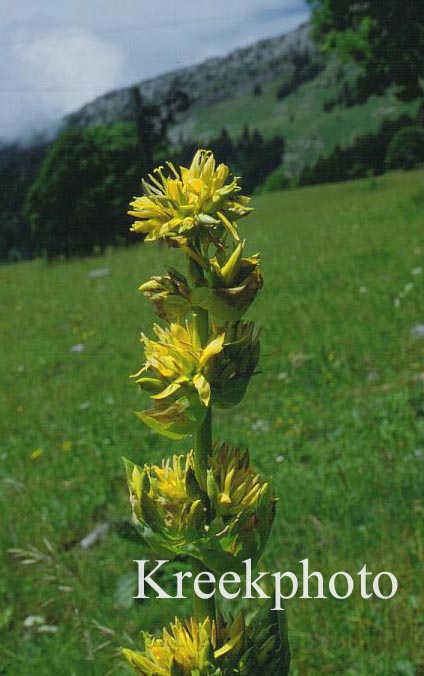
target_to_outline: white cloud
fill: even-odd
[[[46,35],[37,39],[29,39],[27,30],[19,32],[19,37],[12,41],[8,49],[7,68],[3,67],[0,72],[0,87],[3,93],[0,109],[0,133],[2,138],[12,139],[17,136],[37,130],[38,125],[57,120],[61,116],[77,108],[101,93],[120,85],[125,73],[125,56],[121,47],[91,33],[85,29],[71,27],[52,31]]]
[[[40,98],[46,106],[61,113],[85,102],[88,97],[92,97],[109,88],[117,86],[124,73],[124,55],[118,47],[80,28],[71,28],[50,33],[45,39],[33,42],[24,50],[15,51],[15,55],[21,66],[24,74],[31,83],[39,82]]]
[[[180,2],[173,0],[76,0],[59,3],[55,0],[41,0],[30,5],[24,0],[2,0],[2,19],[5,27],[0,33],[0,138],[10,140],[76,109],[96,96],[114,88],[147,78],[172,69],[199,62],[207,57],[221,55],[259,39],[287,32],[307,18],[306,0],[216,0],[212,3],[187,0]]]

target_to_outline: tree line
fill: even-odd
[[[83,128],[71,128],[63,132],[50,146],[37,149],[31,162],[26,163],[11,152],[9,166],[5,163],[0,182],[4,193],[1,197],[3,205],[2,226],[0,233],[0,257],[9,261],[43,255],[50,259],[86,255],[102,251],[109,245],[127,244],[133,241],[126,212],[133,195],[140,194],[140,179],[170,154],[181,164],[186,164],[199,143],[184,143],[170,150],[166,135],[166,123],[154,107],[144,107],[135,122],[125,121]],[[280,136],[267,140],[256,130],[251,130],[246,126],[238,138],[232,139],[225,129],[207,144],[214,152],[219,161],[227,162],[236,173],[244,175],[243,190],[249,194],[283,161],[284,141]]]

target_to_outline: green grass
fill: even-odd
[[[324,101],[331,99],[340,92],[343,82],[352,80],[352,72],[339,83],[335,82],[335,73],[340,64],[331,59],[325,69],[313,80],[300,86],[294,93],[279,101],[275,95],[281,83],[278,79],[263,85],[263,95],[254,97],[251,87],[233,98],[213,103],[195,105],[185,113],[181,123],[177,124],[173,131],[173,137],[178,140],[180,133],[198,141],[206,142],[217,136],[217,131],[225,127],[233,138],[240,135],[245,124],[258,129],[267,137],[278,134],[283,136],[286,142],[285,165],[287,170],[296,173],[307,164],[315,162],[319,157],[328,155],[337,144],[344,146],[350,145],[358,135],[376,132],[384,120],[395,119],[403,114],[415,115],[419,102],[401,103],[390,90],[382,96],[372,96],[364,104],[347,107],[338,106],[328,113],[323,110]]]
[[[251,251],[262,250],[265,286],[250,315],[262,325],[261,370],[242,405],[215,420],[218,438],[249,446],[256,465],[273,480],[279,497],[278,514],[261,570],[298,570],[301,558],[328,575],[340,569],[355,574],[365,562],[371,571],[390,570],[399,578],[399,592],[392,601],[362,600],[356,592],[348,601],[292,599],[287,605],[293,660],[292,675],[409,676],[424,674],[423,602],[422,598],[424,486],[424,341],[410,337],[410,328],[424,320],[423,172],[266,195],[255,199],[256,214],[241,225]],[[154,629],[188,606],[165,601],[132,602],[134,559],[147,556],[143,544],[132,540],[126,523],[129,507],[121,455],[143,463],[186,448],[189,442],[168,442],[145,429],[131,413],[145,402],[127,376],[141,365],[140,330],[150,331],[153,315],[147,301],[137,293],[137,285],[177,255],[154,246],[142,245],[107,253],[104,257],[48,265],[41,260],[0,268],[2,357],[0,502],[2,525],[0,673],[16,676],[127,674],[116,652],[119,645],[132,645],[141,627]],[[77,543],[99,523],[113,524],[104,540],[86,551]],[[54,634],[23,627],[28,616],[42,616],[46,624],[59,628]],[[7,550],[34,547],[31,565]],[[88,278],[90,269],[109,267],[109,277]],[[69,351],[78,342],[86,346],[82,354]]]

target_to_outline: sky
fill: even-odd
[[[222,56],[239,47],[248,45],[260,39],[279,35],[290,31],[308,19],[309,13],[305,0],[188,0],[55,0],[0,0],[0,141],[10,142],[27,136],[49,125],[105,92],[185,66],[197,63],[214,56]]]

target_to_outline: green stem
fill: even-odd
[[[207,459],[212,451],[212,411],[211,406],[209,406],[203,423],[196,432],[194,440],[194,456],[195,472],[197,480],[201,488],[206,492],[207,468]],[[208,312],[200,308],[195,308],[193,312],[193,322],[194,330],[197,334],[200,343],[202,347],[208,342],[209,336],[209,323]]]
[[[204,346],[208,342],[209,336],[209,318],[207,310],[205,310],[199,307],[195,307],[197,308],[193,308],[193,315],[194,329],[197,333],[200,340],[201,345]]]
[[[194,442],[194,465],[196,478],[202,490],[206,493],[207,483],[207,473],[208,457],[212,452],[212,409],[209,405],[204,422],[199,428],[195,435]],[[193,326],[202,347],[206,345],[209,339],[209,319],[208,312],[201,308],[193,308]],[[202,599],[194,594],[194,616],[197,621],[201,621],[208,617],[215,619],[215,605],[214,598],[206,599]],[[200,572],[208,570],[199,560],[192,558],[192,570],[193,578]]]
[[[194,601],[193,600],[194,619],[199,622],[205,620],[208,616],[211,620],[215,618],[215,602],[213,597],[206,599],[201,599],[195,594],[193,595]],[[192,558],[192,562],[191,567],[193,578],[200,572],[207,572],[207,568],[197,559]]]

